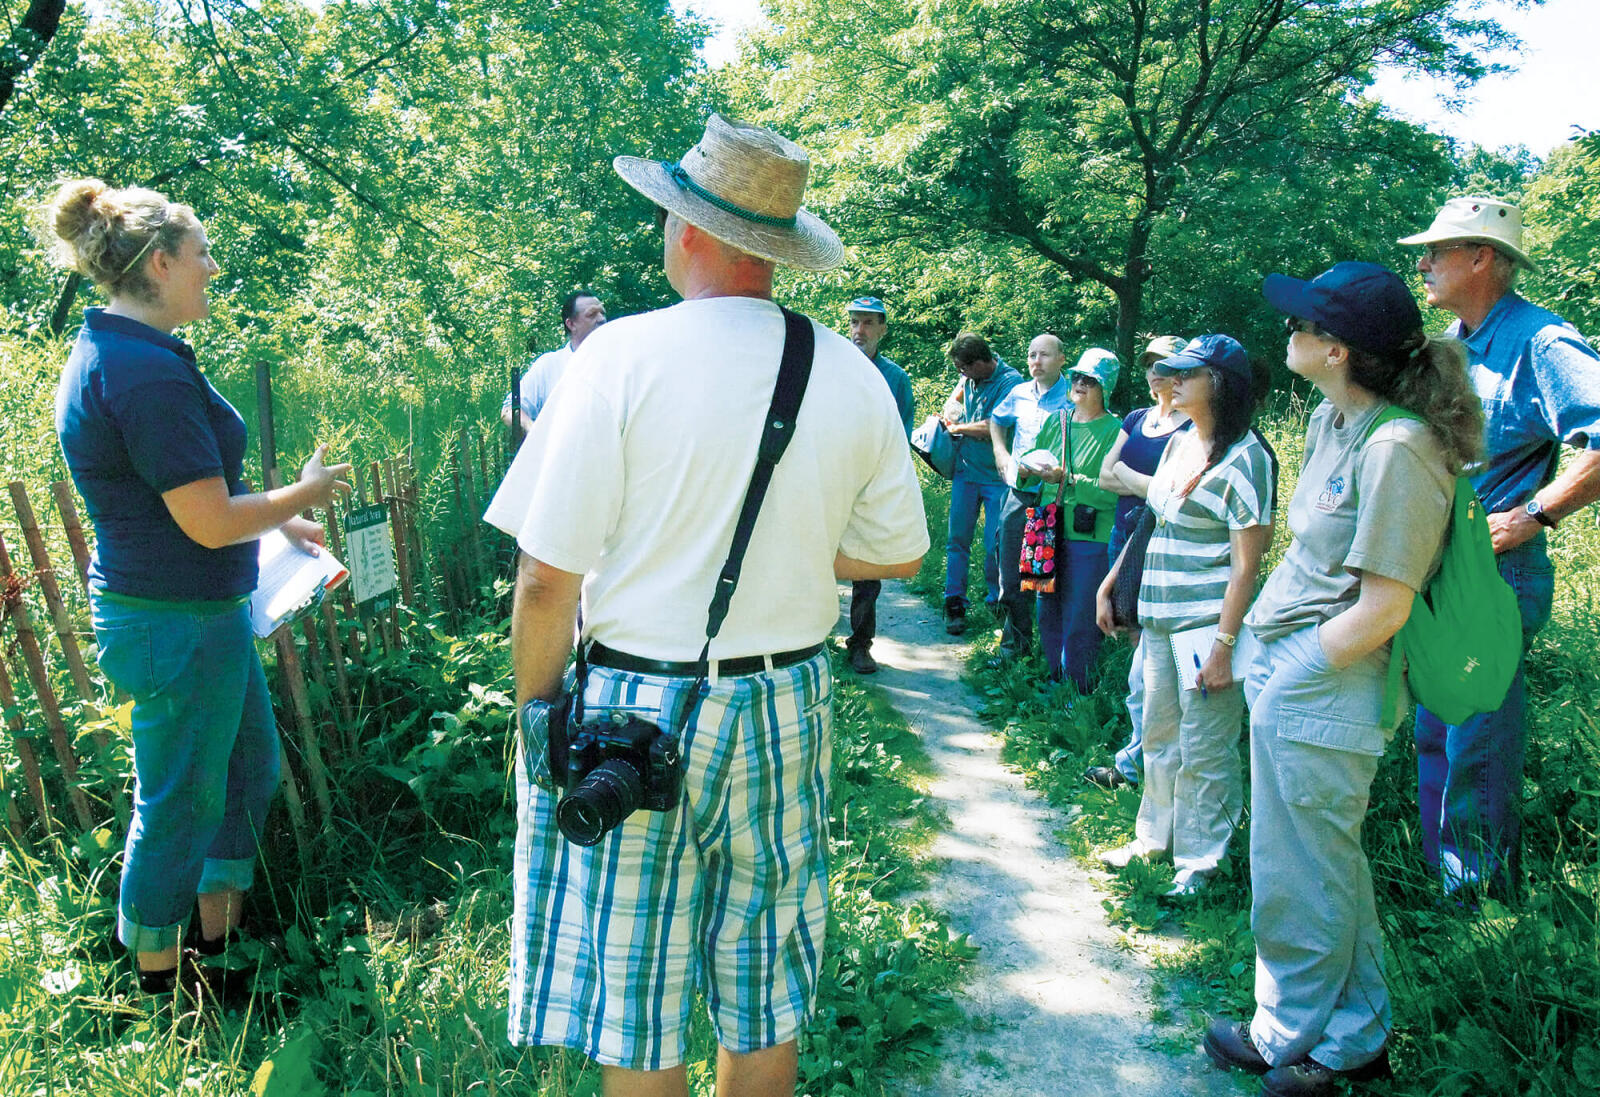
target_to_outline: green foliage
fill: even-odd
[[[854,278],[883,290],[948,339],[957,323],[980,325],[1014,347],[1043,326],[1114,346],[1127,361],[1141,332],[1228,329],[1253,338],[1254,289],[1267,269],[1304,271],[1337,258],[1391,253],[1396,235],[1445,183],[1450,169],[1442,142],[1358,99],[1378,58],[1468,83],[1485,71],[1475,51],[1504,37],[1497,24],[1472,18],[1453,0],[1344,0],[1288,6],[1272,0],[1201,6],[1174,0],[1122,7],[1077,0],[1042,6],[1027,0],[971,0],[920,6],[789,0],[774,9],[775,29],[752,49],[729,89],[736,102],[797,135],[820,163],[820,202],[859,247]]]
[[[1553,308],[1592,339],[1600,338],[1600,134],[1591,134],[1556,151],[1530,181],[1525,198],[1524,215],[1531,250],[1541,263],[1541,272],[1526,277],[1525,291],[1531,299]]]

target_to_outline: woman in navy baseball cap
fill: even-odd
[[[1457,475],[1482,448],[1482,416],[1459,342],[1426,336],[1416,302],[1398,275],[1377,264],[1344,261],[1308,282],[1274,273],[1264,280],[1263,295],[1287,316],[1287,365],[1326,397],[1309,418],[1300,478],[1287,513],[1293,540],[1246,618],[1239,660],[1251,722],[1251,827],[1252,925],[1257,946],[1256,1011],[1251,1023],[1211,1022],[1204,1045],[1215,1062],[1264,1075],[1264,1092],[1281,1097],[1333,1094],[1339,1080],[1386,1076],[1390,1014],[1371,876],[1360,838],[1371,784],[1402,707],[1383,712],[1390,641],[1409,616],[1414,596],[1438,567]]]

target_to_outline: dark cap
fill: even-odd
[[[1207,367],[1232,375],[1249,384],[1253,384],[1253,375],[1245,350],[1238,341],[1225,334],[1204,334],[1193,339],[1179,352],[1155,364],[1152,369],[1159,375],[1168,376],[1184,370]]]
[[[1376,355],[1392,354],[1423,326],[1420,311],[1406,284],[1388,268],[1369,262],[1340,262],[1308,282],[1280,274],[1269,274],[1264,280],[1261,291],[1268,302],[1281,312],[1316,323],[1320,328],[1349,345]]]

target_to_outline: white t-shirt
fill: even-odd
[[[613,321],[591,333],[522,446],[484,519],[516,537],[523,552],[555,568],[583,575],[584,635],[636,657],[692,661],[704,643],[706,612],[752,472],[778,369],[784,330],[780,312],[772,302],[737,296],[686,301],[673,307]],[[796,650],[824,639],[837,619],[836,552],[881,566],[919,559],[930,547],[921,496],[895,400],[878,372],[851,342],[813,322],[815,359],[792,441],[776,468],[752,537],[727,619],[711,650],[714,659]]]
[[[531,420],[536,420],[556,385],[564,374],[575,353],[569,341],[558,349],[542,354],[532,362],[521,378],[518,395],[521,412]],[[508,392],[502,410],[509,410],[512,398]]]

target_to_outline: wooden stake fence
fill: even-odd
[[[5,535],[0,533],[0,710],[20,764],[21,788],[0,787],[0,831],[23,843],[30,832],[55,833],[67,817],[81,830],[103,823],[125,799],[125,789],[86,789],[81,786],[82,757],[76,752],[59,690],[64,682],[92,720],[108,687],[86,656],[89,544],[69,482],[50,484],[56,519],[42,519],[25,484],[17,480],[7,485],[15,529],[26,544],[32,570],[15,567]],[[293,729],[282,755],[286,804],[303,856],[310,851],[307,815],[296,773],[305,775],[322,827],[332,824],[338,794],[328,765],[359,750],[359,714],[350,675],[404,642],[398,609],[363,619],[346,584],[313,612],[278,630],[272,638],[278,671],[277,698]],[[416,478],[407,453],[370,464],[362,496],[389,504],[400,604],[416,606],[424,586],[418,565],[425,557],[425,539],[416,525]],[[324,514],[330,550],[347,565],[340,513]],[[69,596],[51,559],[52,546],[71,555],[76,582]],[[36,630],[31,600],[49,616],[49,631]],[[48,760],[36,748],[39,725],[51,743]],[[96,730],[95,740],[101,749],[112,746],[104,730]],[[325,731],[332,731],[337,748],[330,756]],[[279,480],[273,468],[268,483]]]

